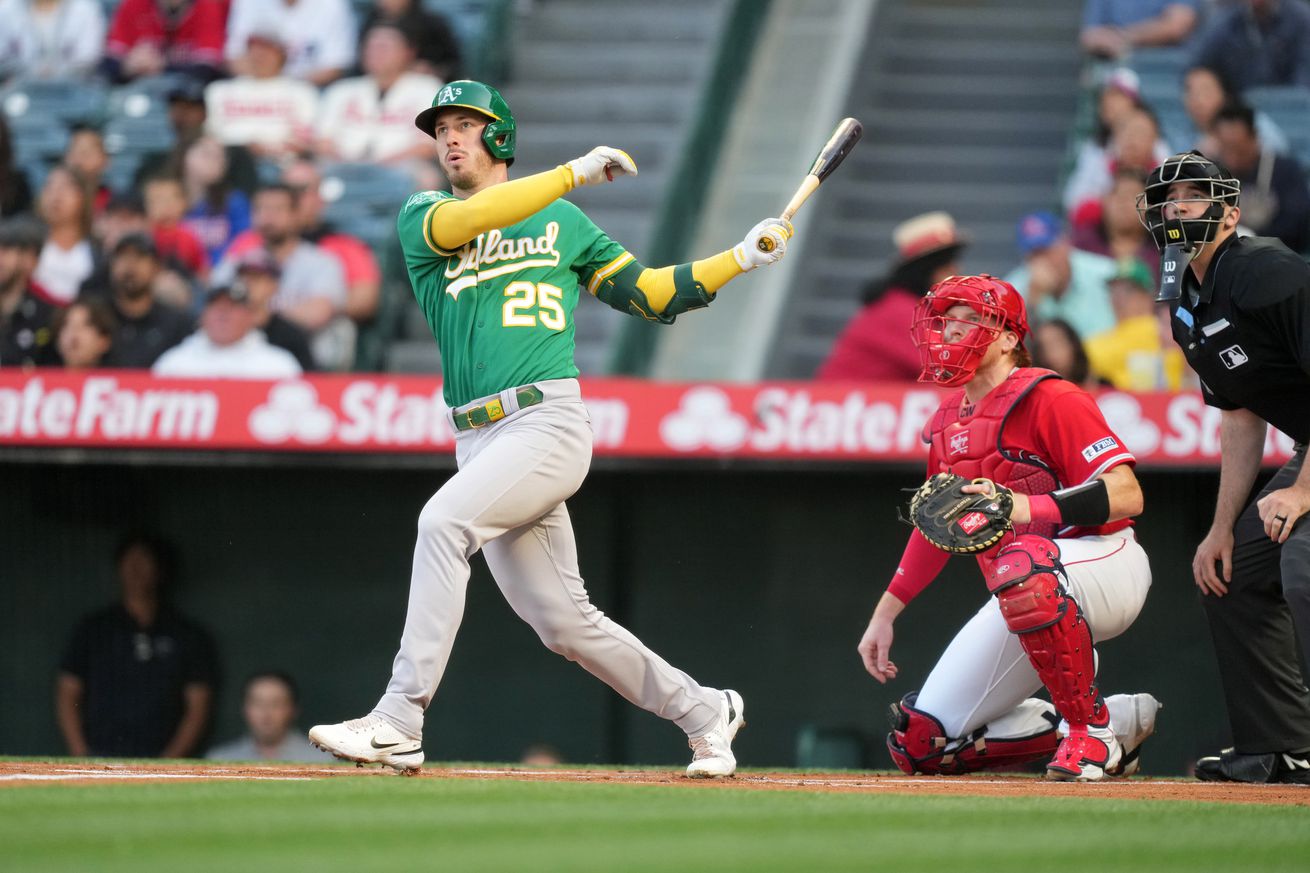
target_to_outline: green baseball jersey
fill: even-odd
[[[543,380],[576,377],[574,312],[582,283],[594,294],[599,284],[632,262],[632,256],[603,232],[576,206],[561,198],[519,223],[483,233],[455,252],[438,248],[430,233],[432,213],[456,198],[448,192],[426,191],[413,194],[402,207],[397,223],[411,285],[441,352],[445,402],[453,408],[509,388]]]

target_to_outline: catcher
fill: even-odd
[[[1006,769],[1049,756],[1048,779],[1089,781],[1137,772],[1139,747],[1154,730],[1159,703],[1149,693],[1102,697],[1095,682],[1095,644],[1122,634],[1140,612],[1152,579],[1147,556],[1136,540],[1130,519],[1142,511],[1143,497],[1133,470],[1135,458],[1108,426],[1092,396],[1048,370],[1034,368],[1022,343],[1029,330],[1023,300],[1010,284],[987,275],[950,277],[932,287],[917,307],[911,332],[924,366],[919,380],[961,389],[946,399],[925,429],[930,477],[910,501],[914,530],[893,579],[878,604],[858,648],[868,672],[881,683],[898,675],[890,656],[895,618],[940,572],[951,553],[975,553],[991,598],[954,637],[920,690],[895,705],[888,747],[897,766],[906,773],[951,774],[987,769]],[[1055,705],[1032,697],[1044,685]]]

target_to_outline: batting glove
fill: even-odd
[[[793,235],[793,228],[790,222],[780,218],[768,218],[755,225],[748,233],[743,241],[732,249],[735,260],[743,272],[747,272],[757,267],[772,264],[781,259],[785,253],[788,239]],[[760,239],[769,239],[772,244],[769,252],[761,251]]]
[[[630,156],[622,150],[606,146],[596,147],[586,155],[571,161],[566,165],[572,173],[574,188],[589,184],[593,185],[611,181],[620,176],[629,175],[636,176],[638,172],[636,164]]]

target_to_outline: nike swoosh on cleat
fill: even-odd
[[[1287,767],[1292,770],[1303,769],[1310,769],[1310,761],[1302,758],[1294,758],[1286,753],[1282,756]]]
[[[392,748],[401,744],[399,742],[393,743],[379,744],[376,740],[376,738],[371,738],[370,743],[373,748],[379,750]]]

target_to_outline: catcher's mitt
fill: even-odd
[[[913,492],[909,506],[909,520],[931,544],[945,551],[964,554],[982,551],[994,545],[1012,526],[1010,516],[1013,505],[1012,491],[985,478],[970,480],[952,473],[938,473]],[[990,489],[984,493],[963,493],[961,489],[971,484],[984,484]]]

